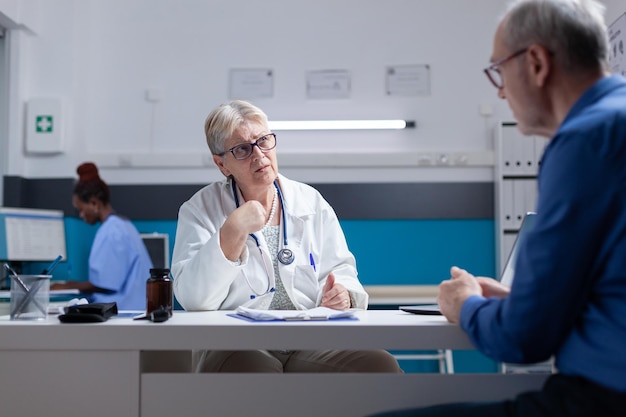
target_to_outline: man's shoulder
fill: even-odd
[[[626,131],[626,79],[620,76],[614,76],[601,79],[588,91],[581,98],[571,111],[571,115],[565,120],[557,133],[557,136],[579,137],[584,138],[620,135]]]

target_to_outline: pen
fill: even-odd
[[[310,264],[313,268],[316,273],[316,267],[315,262],[313,256],[312,252],[311,254],[310,252]]]
[[[41,275],[49,275],[61,260],[63,258],[62,255],[59,255],[48,267],[42,271]]]

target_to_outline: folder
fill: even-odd
[[[325,307],[321,307],[305,310],[262,310],[249,308],[241,306],[235,310],[233,317],[249,319],[253,321],[313,321],[355,318],[353,310],[336,310]]]

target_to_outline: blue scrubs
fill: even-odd
[[[505,299],[487,299],[475,295],[464,302],[461,314],[461,325],[479,350],[495,360],[513,363],[529,363],[545,360],[554,354],[556,367],[562,375],[579,377],[618,392],[626,392],[626,82],[622,76],[612,76],[600,80],[577,101],[545,150],[538,180],[539,194],[535,227],[520,248],[511,295]]]
[[[116,215],[109,215],[97,231],[89,256],[89,281],[94,285],[100,288],[110,290],[110,293],[94,293],[92,298],[93,302],[116,302],[119,310],[146,310],[146,281],[149,277],[152,264],[146,248],[138,232],[131,222]]]

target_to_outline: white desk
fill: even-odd
[[[396,311],[359,311],[359,321],[253,323],[226,316],[226,312],[175,312],[174,317],[163,324],[119,318],[96,324],[61,324],[54,315],[44,322],[10,321],[7,315],[0,318],[0,407],[3,415],[38,416],[196,416],[240,416],[247,415],[302,416],[339,415],[343,417],[360,416],[376,411],[448,401],[500,399],[541,385],[546,375],[457,374],[453,375],[426,374],[190,374],[190,349],[391,349],[395,350],[472,349],[469,340],[458,326],[448,324],[443,317],[418,316]]]

